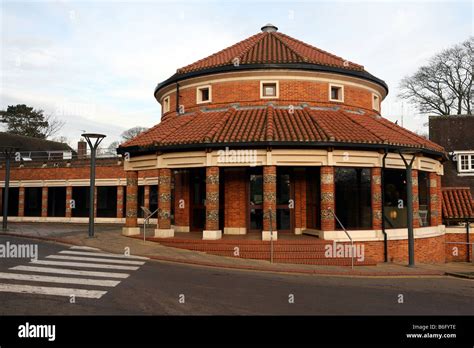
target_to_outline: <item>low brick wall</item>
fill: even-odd
[[[452,261],[464,262],[468,261],[467,258],[467,245],[462,243],[467,243],[467,238],[466,231],[465,227],[448,227],[446,230],[446,244],[445,246],[446,262],[454,262]],[[470,234],[470,243],[474,243],[474,226],[471,225]],[[474,259],[472,255],[473,249],[472,244],[469,246],[470,250],[470,260]],[[458,244],[453,244],[457,242]]]

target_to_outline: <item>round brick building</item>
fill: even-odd
[[[276,27],[270,24],[263,27],[261,32],[203,59],[177,70],[176,74],[158,84],[154,94],[162,109],[161,123],[120,146],[118,151],[125,156],[125,169],[127,173],[125,235],[140,233],[137,223],[137,190],[140,171],[155,172],[158,179],[158,225],[155,231],[156,238],[172,238],[177,233],[188,233],[206,240],[224,239],[229,235],[268,240],[309,234],[324,240],[346,243],[349,235],[356,244],[364,245],[366,255],[377,262],[407,260],[408,198],[405,161],[412,164],[412,205],[416,260],[432,262],[444,261],[444,228],[441,221],[440,178],[443,172],[444,151],[442,147],[383,118],[380,114],[381,101],[386,97],[389,88],[383,81],[367,72],[364,67],[280,33]]]

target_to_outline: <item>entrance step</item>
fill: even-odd
[[[214,255],[239,258],[261,260],[270,260],[270,242],[258,240],[247,240],[229,239],[213,240],[185,239],[175,238],[166,240],[153,238],[146,238],[149,240],[156,241],[165,246],[190,250],[203,252]],[[316,239],[306,239],[302,240],[278,240],[273,243],[273,260],[277,263],[309,264],[314,265],[351,266],[352,261],[350,257],[326,257],[325,252],[325,246],[332,243],[332,241]],[[374,261],[369,258],[359,260],[354,256],[354,265],[377,265]]]

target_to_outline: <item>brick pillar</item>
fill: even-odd
[[[189,170],[179,170],[175,175],[175,192],[174,203],[175,225],[175,232],[190,232],[189,215]]]
[[[441,175],[436,175],[437,179],[437,184],[438,202],[438,225],[442,225],[442,192]]]
[[[306,208],[307,204],[306,197],[306,171],[301,168],[296,168],[294,171],[295,182],[294,186],[295,190],[294,200],[295,230],[295,234],[302,234],[303,230],[306,229]]]
[[[25,208],[25,187],[21,187],[20,185],[19,190],[18,209],[18,215],[19,217],[23,217],[24,216]]]
[[[263,223],[262,240],[271,240],[269,239],[277,240],[278,237],[276,225],[276,212],[277,178],[277,166],[263,166]],[[271,217],[271,227],[270,224],[270,215]],[[272,231],[272,235],[270,235],[270,231]]]
[[[334,167],[330,166],[322,166],[321,171],[321,230],[328,231],[335,230],[335,221],[334,217],[330,211],[332,210],[335,214],[335,194],[334,171]]]
[[[219,167],[206,167],[206,214],[205,229],[203,232],[203,239],[208,240],[214,240],[222,238],[222,232],[219,228]]]
[[[171,227],[171,170],[167,168],[159,169],[158,176],[158,225],[156,230],[155,228],[155,237],[160,238],[168,238],[174,236],[174,231]]]
[[[42,200],[41,217],[47,217],[48,209],[48,187],[43,187],[42,190]]]
[[[375,168],[371,168],[371,196],[372,218],[372,229],[376,229],[378,230],[382,229],[382,189],[381,178],[382,172],[381,174],[382,169],[378,167],[373,167]]]
[[[125,226],[122,230],[122,234],[127,235],[132,235],[140,233],[140,229],[138,226],[137,214],[138,184],[138,171],[127,171],[126,174],[127,189],[126,192],[126,219]]]
[[[66,204],[65,216],[66,218],[70,218],[72,215],[72,209],[71,205],[72,195],[72,188],[71,186],[67,186],[66,189],[66,200],[65,204]]]
[[[439,191],[438,186],[438,175],[435,173],[430,172],[429,175],[430,182],[429,186],[430,200],[430,225],[433,226],[437,226],[439,223],[439,218],[440,212],[439,214],[440,200],[438,194]]]
[[[117,186],[117,202],[116,217],[119,218],[123,218],[123,199],[124,187],[122,186]]]
[[[412,194],[413,200],[412,205],[413,203],[413,228],[419,228],[420,226],[419,209],[419,196],[418,175],[418,170],[414,169],[412,171]]]

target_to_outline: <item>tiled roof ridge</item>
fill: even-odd
[[[298,52],[293,48],[288,45],[287,43],[282,40],[280,36],[276,35],[272,35],[277,33],[269,33],[284,46],[289,50],[294,53],[297,57],[299,57],[301,61],[306,62],[308,61],[308,58]]]
[[[309,127],[317,139],[318,137],[323,140],[328,140],[328,137],[311,116],[307,111],[307,107],[303,107],[301,111],[302,117],[308,123]]]
[[[336,139],[335,135],[324,125],[324,127],[322,124],[313,113],[314,110],[313,110],[308,107],[305,108],[313,121],[325,135],[328,140],[331,141],[335,141]]]
[[[238,42],[219,51],[215,53],[198,60],[181,68],[177,69],[177,73],[181,73],[181,72],[198,70],[200,69],[198,65],[204,61],[212,58],[222,54],[227,51],[230,52],[238,46],[248,44],[248,47],[244,48],[247,49],[252,48],[255,43],[251,42],[260,36],[264,36],[262,32],[260,32]],[[234,55],[229,63],[236,57]],[[217,64],[218,66],[222,64]]]
[[[272,106],[271,104],[267,106],[266,113],[266,121],[267,119],[266,126],[266,135],[265,137],[267,141],[273,141],[274,139],[274,129],[275,125],[274,120],[274,112],[273,104]]]
[[[220,121],[216,123],[209,133],[205,135],[203,140],[206,142],[211,142],[215,137],[218,131],[223,128],[223,127],[227,122],[231,115],[235,114],[236,110],[236,108],[235,107],[231,107],[225,112],[224,116]]]
[[[347,110],[341,110],[341,113],[352,122],[356,124],[364,129],[375,137],[380,140],[381,143],[387,143],[387,140],[382,138],[382,137],[375,132],[368,128],[364,126],[361,122],[356,119],[356,117],[352,117],[346,114]],[[377,118],[372,118],[376,121],[377,121]],[[368,115],[366,115],[369,117],[372,117]],[[359,116],[363,116],[365,115],[361,115]]]
[[[247,47],[239,54],[236,57],[232,58],[231,63],[233,59],[237,58],[239,59],[239,63],[243,60],[244,56],[250,51],[259,43],[265,39],[266,37],[265,33],[261,32],[263,33],[256,34],[255,36],[260,35],[261,37],[256,40],[255,41],[255,42]]]
[[[289,36],[280,32],[278,32],[274,34],[278,34],[276,35],[281,36],[286,40],[291,40],[296,42],[311,49],[318,51],[319,53],[327,55],[335,59],[341,60],[343,62],[348,62],[348,64],[353,65],[353,68],[358,68],[355,70],[364,70],[364,66],[355,63],[351,61],[349,61],[341,57],[324,50],[307,43],[297,39]],[[349,69],[349,66],[345,67]]]
[[[187,115],[193,117],[189,117],[185,120],[184,124],[178,123],[175,124],[167,134],[162,134],[162,136],[159,136],[157,140],[153,141],[155,145],[159,145],[159,142],[163,140],[165,137],[169,137],[176,133],[179,129],[188,124],[196,120],[197,119],[199,114],[201,114],[201,110],[200,112],[199,110],[195,112],[195,115]],[[184,117],[182,116],[175,116],[178,117]]]

